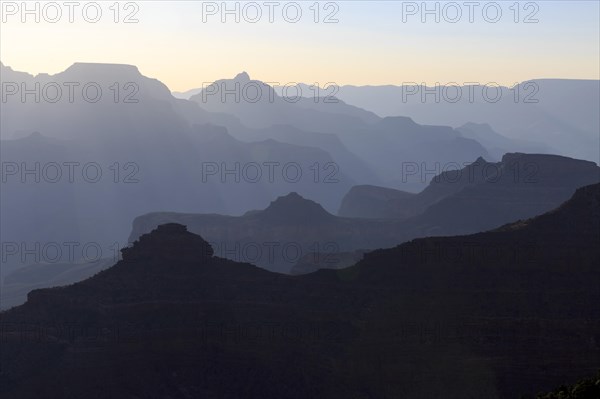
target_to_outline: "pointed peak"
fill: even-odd
[[[250,77],[248,73],[244,71],[236,75],[234,79],[235,81],[246,82],[250,81]]]

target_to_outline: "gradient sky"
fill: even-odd
[[[137,24],[114,23],[112,11],[108,8],[114,1],[101,2],[103,14],[100,22],[92,24],[83,20],[80,9],[75,9],[75,23],[68,23],[67,9],[63,7],[63,16],[58,23],[35,22],[32,15],[22,24],[19,15],[2,15],[7,20],[0,25],[0,61],[14,69],[34,73],[58,73],[75,62],[121,63],[137,65],[143,74],[160,80],[176,91],[184,91],[221,78],[229,78],[244,70],[254,78],[270,82],[309,82],[366,85],[400,84],[404,82],[435,83],[495,82],[507,85],[534,78],[600,78],[600,9],[598,0],[586,1],[536,1],[538,23],[525,24],[521,20],[535,8],[522,9],[527,2],[520,2],[519,24],[514,22],[514,12],[509,8],[515,1],[499,1],[503,14],[499,22],[494,24],[484,21],[481,6],[491,2],[481,1],[474,14],[475,23],[468,22],[468,8],[461,5],[462,19],[454,24],[445,21],[442,14],[438,24],[431,14],[425,23],[421,22],[421,14],[410,16],[403,22],[402,9],[410,2],[392,1],[338,1],[337,24],[314,23],[310,6],[314,1],[300,2],[303,12],[300,22],[293,24],[283,20],[281,9],[285,1],[274,11],[275,23],[268,23],[267,7],[262,6],[263,15],[259,23],[234,22],[231,15],[226,23],[221,22],[220,15],[210,16],[203,22],[202,1],[138,1]],[[321,18],[327,13],[322,9],[326,2],[320,2]],[[433,8],[435,1],[427,4]],[[441,10],[445,2],[439,2]]]

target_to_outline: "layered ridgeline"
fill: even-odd
[[[178,223],[186,225],[191,232],[201,235],[214,246],[216,255],[238,261],[249,262],[266,269],[281,273],[289,273],[296,263],[307,258],[326,264],[336,265],[341,253],[359,248],[372,249],[397,245],[402,234],[399,223],[395,222],[365,220],[339,217],[329,213],[317,203],[293,192],[274,200],[266,209],[249,212],[239,217],[211,214],[151,213],[138,217],[134,220],[129,242],[133,241],[164,223]]]
[[[252,79],[247,73],[242,73],[231,79],[223,79],[208,85],[189,99],[206,110],[234,115],[246,126],[253,128],[240,130],[238,126],[228,126],[231,134],[242,140],[271,138],[300,144],[317,146],[339,155],[335,157],[341,161],[340,168],[366,183],[374,184],[372,177],[359,170],[346,168],[358,166],[353,162],[348,162],[348,154],[340,152],[339,145],[359,157],[375,174],[378,179],[388,185],[403,185],[412,190],[418,190],[427,183],[411,176],[406,182],[401,179],[402,164],[408,162],[442,162],[466,162],[481,156],[488,156],[487,149],[475,140],[465,137],[458,131],[446,126],[429,126],[416,124],[410,117],[399,117],[395,115],[411,115],[406,113],[399,113],[387,118],[381,118],[372,113],[344,102],[324,90],[315,91],[303,85],[290,85],[284,91],[267,83]]]
[[[238,217],[213,214],[197,214],[166,212],[151,213],[135,218],[128,242],[132,242],[162,223],[175,222],[187,225],[192,232],[203,235],[213,245],[217,255],[237,261],[251,262],[263,268],[283,273],[300,274],[309,273],[319,269],[342,269],[359,261],[367,250],[390,247],[417,237],[463,234],[468,234],[498,227],[511,221],[536,216],[557,206],[572,195],[576,188],[599,181],[598,167],[590,162],[546,155],[507,154],[500,163],[490,163],[480,158],[458,173],[447,172],[436,177],[422,193],[414,194],[374,186],[357,186],[350,191],[342,204],[341,217],[332,215],[315,202],[294,193],[280,197],[261,211],[253,211]],[[116,251],[123,245],[110,245],[102,258],[65,262],[39,262],[12,271],[8,269],[0,295],[0,305],[5,309],[23,303],[28,292],[34,289],[70,284],[91,276],[118,260]],[[55,195],[57,203],[64,193],[57,185]],[[7,259],[20,259],[18,252]],[[48,236],[54,226],[48,225]]]
[[[306,276],[285,276],[217,257],[207,241],[176,224],[163,225],[143,236],[123,252],[123,261],[91,278],[67,287],[32,291],[26,304],[1,314],[3,349],[0,353],[0,393],[3,398],[63,397],[129,398],[140,397],[222,397],[301,398],[362,397],[415,398],[514,398],[526,393],[552,389],[559,383],[595,373],[600,352],[600,269],[600,183],[579,189],[570,200],[550,213],[488,232],[468,236],[420,239],[389,249],[368,253],[360,263],[342,271],[323,270]]]
[[[554,155],[507,153],[500,162],[490,162],[480,158],[460,169],[454,167],[434,177],[426,188],[417,195],[393,189],[373,186],[356,186],[349,191],[343,200],[338,215],[348,217],[398,219],[418,218],[413,223],[433,228],[439,227],[446,234],[455,234],[463,232],[474,232],[492,228],[515,219],[531,217],[550,210],[570,197],[577,188],[600,181],[600,168],[593,162],[573,159]],[[414,173],[423,173],[417,169]]]
[[[230,107],[235,96],[228,95],[223,103],[217,94],[191,101],[174,98],[164,84],[141,74],[135,66],[125,65],[77,63],[59,74],[34,76],[0,65],[3,94],[3,114],[0,121],[3,188],[0,201],[3,218],[1,232],[3,241],[30,247],[77,242],[82,247],[88,243],[98,244],[105,257],[114,245],[125,245],[131,219],[143,213],[162,211],[231,214],[238,215],[252,209],[264,208],[275,198],[293,191],[317,201],[332,213],[337,209],[344,194],[353,186],[359,184],[389,185],[400,181],[402,161],[437,162],[470,160],[488,154],[483,146],[448,127],[421,126],[406,118],[379,118],[374,114],[341,102],[307,101],[289,102],[278,96],[271,102],[266,92],[258,103],[249,102],[247,85],[257,83],[244,74],[220,83],[240,83],[240,103]],[[3,275],[18,266],[41,262],[18,253],[9,256],[2,268]],[[421,187],[426,183],[416,177],[405,184],[409,188]],[[74,260],[59,256],[57,263]],[[75,262],[84,259],[79,250]]]
[[[28,248],[55,243],[65,252],[64,243],[76,242],[80,245],[74,259],[64,256],[51,260],[57,263],[84,260],[80,249],[89,242],[101,248],[103,257],[112,256],[112,247],[126,244],[131,222],[139,214],[153,211],[210,212],[237,214],[268,205],[275,197],[294,191],[317,200],[331,211],[336,209],[345,191],[360,181],[352,178],[342,167],[357,162],[347,170],[359,170],[369,179],[368,167],[333,140],[329,147],[344,159],[341,165],[327,150],[303,143],[298,144],[270,139],[251,142],[239,140],[230,135],[224,125],[245,129],[234,116],[208,112],[193,102],[174,98],[166,86],[156,80],[144,77],[135,66],[79,63],[56,75],[31,75],[0,66],[3,92],[2,117],[0,121],[2,170],[1,210],[2,216],[1,233],[3,241]],[[18,249],[3,258],[2,275],[18,266],[49,261],[25,255]]]
[[[547,145],[547,152],[600,162],[600,122],[597,117],[600,106],[600,80],[552,79],[532,79],[507,88],[492,82],[473,84],[426,87],[419,83],[407,83],[401,86],[341,86],[335,95],[342,100],[382,116],[409,115],[418,123],[458,127],[470,122],[478,124],[488,124],[497,132],[513,141],[510,151],[539,152],[541,143]],[[539,143],[536,149],[531,149],[531,142]]]
[[[339,268],[359,259],[362,250],[390,247],[417,237],[474,233],[498,227],[515,220],[533,217],[553,209],[569,198],[577,188],[600,181],[600,168],[592,162],[550,155],[506,154],[500,163],[490,163],[481,158],[462,169],[445,172],[433,178],[427,188],[418,194],[371,186],[354,187],[345,197],[338,217],[330,214],[312,201],[304,199],[295,193],[278,199],[265,210],[250,212],[241,217],[172,213],[151,213],[134,219],[130,242],[162,223],[175,222],[187,225],[190,231],[201,235],[217,246],[221,256],[236,260],[248,261],[273,271],[298,273],[314,271],[319,268]]]

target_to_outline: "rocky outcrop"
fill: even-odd
[[[159,226],[151,232],[143,235],[129,247],[121,249],[122,257],[124,262],[155,260],[179,262],[195,262],[202,261],[213,256],[214,251],[210,245],[202,237],[188,232],[186,226],[175,223],[167,223]]]

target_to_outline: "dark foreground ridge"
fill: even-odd
[[[563,383],[597,373],[600,349],[600,184],[578,189],[571,200],[551,212],[532,219],[520,221],[489,232],[465,236],[426,238],[366,254],[361,262],[341,271],[323,270],[303,276],[284,276],[210,255],[205,241],[176,223],[158,227],[123,252],[125,260],[83,282],[66,287],[32,291],[24,305],[1,314],[0,395],[3,399],[16,398],[331,398],[385,398],[506,399],[553,389]]]

